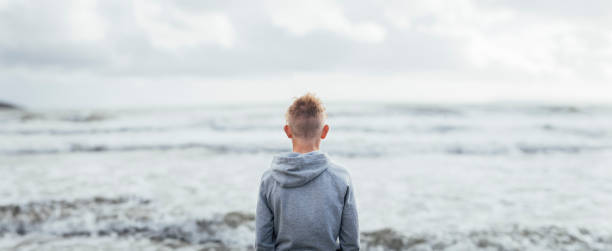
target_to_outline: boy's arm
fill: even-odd
[[[342,250],[359,250],[359,233],[358,216],[354,193],[354,188],[351,181],[349,179],[349,185],[346,193],[344,199],[344,207],[342,213],[341,225],[340,230],[339,236],[340,248]]]
[[[265,197],[263,186],[263,180],[259,189],[259,193],[256,211],[256,241],[255,245],[257,250],[274,250],[275,243],[274,236],[274,229],[273,214],[271,210],[268,205],[267,201]]]

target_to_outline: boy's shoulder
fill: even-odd
[[[341,165],[338,164],[330,161],[328,165],[327,173],[337,180],[341,180],[343,184],[348,185],[351,183],[351,179],[349,171]]]
[[[273,168],[267,168],[262,174],[260,178],[261,183],[266,183],[270,180],[272,179]]]

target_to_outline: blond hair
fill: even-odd
[[[286,113],[286,120],[294,137],[307,139],[319,136],[320,133],[323,126],[326,115],[325,109],[320,99],[311,93],[308,93],[296,99],[295,100],[288,109]]]

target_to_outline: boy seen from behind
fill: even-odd
[[[359,250],[358,217],[353,186],[348,171],[342,167],[332,162],[328,155],[319,151],[320,141],[326,137],[330,127],[325,123],[326,113],[321,101],[312,94],[307,94],[296,99],[287,111],[284,131],[293,144],[293,152],[285,153],[274,157],[270,168],[262,174],[256,213],[256,250]]]

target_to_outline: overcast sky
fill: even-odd
[[[96,107],[249,102],[282,102],[310,90],[327,100],[384,100],[406,102],[452,102],[525,101],[560,102],[611,102],[612,95],[612,1],[519,0],[329,1],[310,0],[306,1],[210,1],[190,0],[168,1],[83,1],[0,1],[0,99],[31,107]]]

